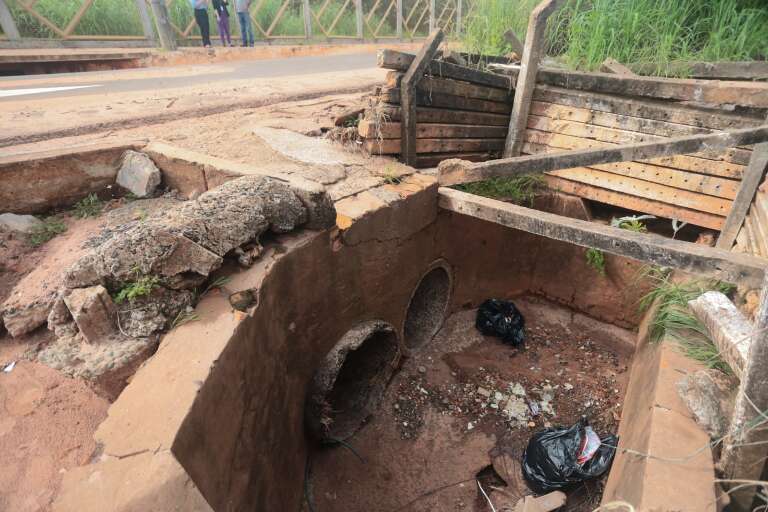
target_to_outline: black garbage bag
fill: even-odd
[[[524,327],[525,323],[524,318],[512,302],[495,299],[488,299],[482,303],[478,311],[476,321],[476,327],[482,334],[501,338],[503,342],[511,344],[515,347],[519,347],[523,346],[525,337]]]
[[[537,493],[541,494],[564,488],[604,474],[610,468],[618,441],[618,437],[612,435],[600,440],[588,425],[585,419],[569,428],[550,428],[537,433],[531,438],[523,456],[522,467],[523,473],[531,489]]]

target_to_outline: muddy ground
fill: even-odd
[[[346,442],[350,445],[318,448],[311,456],[311,471],[307,487],[313,499],[315,512],[484,511],[490,510],[476,483],[478,477],[498,510],[514,504],[519,497],[530,493],[518,465],[531,435],[548,426],[571,425],[585,415],[600,435],[617,433],[634,334],[578,315],[564,309],[531,296],[516,301],[527,321],[526,349],[517,350],[495,338],[482,336],[474,326],[476,310],[461,311],[451,316],[435,338],[408,358],[390,384],[380,409],[357,434]],[[567,510],[592,511],[600,501],[603,479],[582,484],[568,492]],[[512,422],[503,410],[507,401],[521,399],[531,402],[548,403],[538,415]]]

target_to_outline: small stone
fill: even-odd
[[[116,332],[116,324],[117,310],[107,290],[101,285],[91,287],[74,289],[63,299],[82,335],[88,343],[96,343]]]
[[[151,197],[155,192],[161,181],[161,173],[153,161],[145,154],[130,150],[124,152],[122,164],[117,176],[117,184],[126,189],[136,196],[142,198]]]
[[[567,390],[571,390],[575,387],[573,385],[569,383],[565,383],[563,386],[564,389]]]
[[[473,429],[474,428],[474,424],[472,422],[468,422],[467,427],[467,429],[468,431]]]
[[[43,222],[31,215],[19,215],[11,213],[0,214],[0,226],[11,231],[28,234],[33,232],[37,228],[43,225]]]
[[[418,372],[422,374],[426,373],[426,367],[422,366],[419,366],[418,368]]]
[[[527,425],[532,428],[536,426],[535,422],[531,421],[527,423]]]
[[[494,400],[497,402],[499,402],[503,400],[504,399],[504,395],[503,394],[499,392],[495,392],[494,395]]]
[[[514,383],[514,385],[510,385],[510,390],[514,395],[519,396],[525,396],[526,392],[523,386],[519,383]]]
[[[255,296],[252,290],[242,290],[244,291],[235,292],[229,296],[229,301],[233,308],[239,311],[246,311],[250,306],[256,302]]]
[[[491,391],[486,389],[482,387],[478,387],[477,391],[477,395],[478,394],[487,398],[489,398],[491,395]]]

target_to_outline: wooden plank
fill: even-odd
[[[426,73],[434,77],[447,78],[468,82],[479,85],[483,85],[510,91],[514,90],[514,80],[507,76],[496,74],[437,60],[432,60]],[[377,52],[377,65],[382,68],[405,72],[415,57],[411,54],[387,49]]]
[[[502,149],[504,139],[492,139],[488,138],[480,139],[417,139],[415,148],[417,153],[452,153],[497,151]],[[363,142],[363,147],[369,154],[401,154],[401,139],[384,139],[380,140],[368,139]]]
[[[644,99],[640,100],[593,92],[587,93],[564,88],[538,85],[534,93],[534,100],[542,101],[564,105],[585,108],[596,111],[670,122],[717,130],[723,130],[752,127],[763,124],[764,118],[737,115],[726,112],[680,105],[651,99]]]
[[[714,161],[686,155],[676,155],[649,159],[647,163],[698,173],[738,178],[743,174],[744,167],[736,164]],[[555,149],[564,150],[617,147],[615,145],[604,142],[595,141],[590,139],[533,130],[527,130],[525,141],[536,144],[549,146]]]
[[[545,53],[544,45],[546,25],[549,18],[562,4],[565,0],[544,0],[535,7],[530,16],[526,34],[525,44],[520,66],[520,70],[516,85],[513,107],[503,155],[507,157],[519,156],[522,146],[531,102],[536,84],[540,59]]]
[[[725,224],[717,242],[717,247],[724,249],[731,249],[752,203],[758,188],[762,182],[768,165],[768,143],[764,142],[755,147],[749,164],[743,175],[741,186]]]
[[[494,158],[498,158],[498,152],[472,152],[468,153],[446,153],[424,154],[417,154],[417,168],[430,168],[435,167],[441,162],[446,159],[453,158],[458,158],[464,160],[481,162]]]
[[[758,82],[716,81],[635,76],[631,77],[604,73],[557,70],[541,68],[537,76],[537,81],[543,84],[579,90],[627,96],[636,96],[660,99],[683,100],[693,100],[701,103],[741,105],[762,108],[768,107],[768,84]],[[495,71],[517,77],[519,70],[514,67],[502,64],[490,64],[489,67]]]
[[[645,198],[636,197],[602,188],[567,180],[547,174],[545,178],[548,185],[553,189],[587,199],[665,218],[671,219],[675,218],[688,223],[715,230],[720,230],[724,222],[724,217],[679,207]]]
[[[506,129],[509,119],[509,115],[454,110],[426,107],[417,107],[417,118],[425,123],[435,123],[467,125],[502,126]],[[401,120],[401,110],[399,106],[395,105],[380,104],[373,110],[369,110],[366,114],[366,119],[373,120],[377,118],[382,119],[386,122]]]
[[[506,134],[506,127],[498,126],[463,125],[441,124],[423,123],[419,122],[416,131],[417,139],[422,138],[504,138]],[[400,138],[401,132],[401,123],[381,123],[377,126],[374,121],[362,120],[358,126],[358,132],[361,137],[369,139],[391,139]]]
[[[563,152],[508,158],[480,164],[464,164],[459,161],[453,161],[450,165],[440,166],[439,179],[442,186],[483,180],[496,176],[511,176],[521,174],[538,173],[576,167],[584,167],[592,165],[637,160],[644,160],[664,156],[697,152],[705,147],[714,150],[743,144],[762,142],[768,140],[768,126],[745,129],[713,134],[707,134],[676,138],[660,142],[654,142]]]
[[[768,237],[765,233],[765,226],[761,226],[759,222],[757,222],[755,217],[750,217],[746,217],[743,225],[747,227],[748,232],[753,242],[752,244],[755,250],[752,254],[763,257],[768,256]]]
[[[716,79],[755,80],[763,80],[768,79],[768,61],[704,62],[673,61],[663,68],[668,75],[683,75],[693,78]],[[629,65],[636,73],[644,75],[657,74],[657,65],[650,63],[633,63]]]
[[[731,206],[731,201],[724,199],[688,191],[634,178],[585,167],[552,171],[549,174],[573,181],[587,184],[631,195],[637,197],[641,197],[672,205],[705,212],[724,217],[728,214]]]
[[[660,136],[597,126],[591,124],[565,120],[556,120],[545,116],[529,115],[527,127],[531,129],[572,136],[617,144],[622,144],[655,141],[660,141],[670,138]],[[737,165],[742,166],[748,163],[752,151],[735,148],[728,148],[723,151],[702,151],[692,155],[693,157],[717,161],[725,161],[731,163],[737,160]]]
[[[470,194],[441,186],[439,190],[439,206],[443,209],[553,239],[585,247],[599,249],[609,253],[663,266],[668,266],[699,275],[718,278],[728,282],[749,285],[760,283],[764,275],[765,261],[751,256],[667,238],[655,234],[639,233],[578,219],[574,219]]]
[[[746,253],[751,254],[755,254],[755,251],[750,247],[746,229],[743,225],[737,237],[737,242],[735,246],[732,250],[735,252]]]
[[[500,102],[506,102],[511,103],[514,95],[509,91],[470,83],[451,79],[437,78],[426,76],[418,84],[417,89],[430,93],[434,92],[464,97]],[[399,87],[404,74],[395,71],[391,71],[387,74],[386,85],[389,87]]]
[[[598,164],[589,167],[596,169],[620,175],[660,184],[667,186],[722,198],[732,200],[736,197],[740,183],[739,181],[687,172],[675,169],[637,162],[620,162],[622,163]],[[528,154],[549,153],[549,147],[527,143],[523,147],[523,152]]]
[[[424,106],[430,106],[462,110],[502,114],[509,114],[512,108],[510,104],[504,103],[477,99],[438,93],[430,93],[423,91],[417,90],[415,96],[417,105]],[[385,103],[396,104],[400,104],[400,99],[401,93],[399,89],[386,87],[381,90],[380,97]]]
[[[424,73],[439,47],[444,37],[442,30],[438,30],[431,33],[402,78],[400,86],[401,113],[402,117],[401,126],[401,137],[402,141],[401,160],[408,165],[416,165],[417,146],[416,142],[417,108],[418,99],[417,92],[417,87],[424,77]],[[398,0],[398,37],[402,37],[402,1]]]

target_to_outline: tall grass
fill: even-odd
[[[569,0],[550,21],[547,33],[548,53],[561,57],[570,67],[581,69],[597,69],[604,60],[610,57],[624,63],[642,62],[655,64],[658,73],[665,74],[671,61],[718,60],[740,60],[763,59],[768,55],[768,3],[761,0]],[[510,50],[509,45],[500,37],[504,30],[511,27],[520,38],[524,37],[530,12],[537,2],[532,0],[480,0],[473,19],[468,22],[464,43],[469,51],[481,50],[487,53],[500,54]]]

